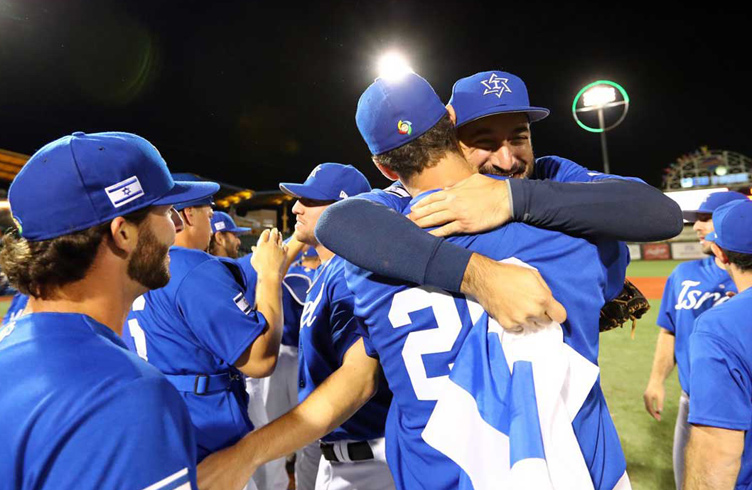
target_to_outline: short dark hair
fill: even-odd
[[[2,240],[3,246],[0,252],[0,266],[12,285],[22,293],[37,298],[48,299],[56,288],[81,280],[86,276],[97,254],[97,250],[105,236],[109,235],[110,221],[80,231],[42,241],[29,241],[20,236],[17,228],[12,228],[7,231]],[[145,220],[152,208],[146,207],[122,217],[138,226]]]
[[[461,154],[455,127],[447,113],[430,129],[416,139],[402,146],[384,153],[374,156],[374,161],[398,174],[402,178],[409,178],[435,165],[440,158],[446,153],[454,153]]]
[[[726,255],[730,263],[736,266],[740,271],[744,272],[752,270],[752,254],[749,254],[731,251],[719,247]]]

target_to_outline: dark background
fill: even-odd
[[[0,0],[0,148],[30,154],[46,142],[74,131],[122,130],[143,135],[158,147],[173,171],[188,171],[231,184],[258,190],[274,189],[279,181],[302,181],[316,164],[327,161],[355,164],[377,187],[386,183],[373,166],[353,120],[358,97],[376,76],[375,65],[380,54],[392,48],[404,52],[417,72],[430,81],[443,100],[448,100],[454,80],[479,71],[503,69],[521,76],[527,84],[533,104],[552,109],[551,117],[534,125],[533,139],[536,155],[557,154],[596,170],[602,168],[599,137],[578,127],[571,117],[572,99],[584,85],[602,78],[623,84],[632,101],[625,122],[607,134],[612,173],[638,176],[659,187],[665,166],[702,145],[752,155],[752,141],[747,120],[749,110],[750,46],[746,9],[714,2],[665,10],[658,1],[643,7],[629,3],[591,4],[516,2],[296,2],[222,1]]]

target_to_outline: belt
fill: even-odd
[[[229,390],[234,381],[240,380],[240,375],[228,372],[210,375],[205,374],[175,375],[165,375],[168,380],[178,391],[202,395],[210,394],[216,392]]]
[[[322,454],[326,460],[336,462],[345,462],[371,460],[375,458],[370,444],[366,441],[346,443],[342,442],[328,443],[320,443]],[[345,455],[339,454],[342,451],[346,451]]]

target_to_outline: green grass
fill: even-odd
[[[684,261],[674,260],[663,260],[659,261],[638,261],[632,262],[628,268],[627,275],[634,277],[668,277],[675,267]]]
[[[658,330],[655,323],[661,300],[651,300],[651,309],[637,324],[634,341],[630,337],[630,326],[602,334],[599,361],[601,368],[602,384],[608,405],[620,437],[627,461],[628,471],[634,490],[661,490],[674,488],[672,461],[673,432],[680,390],[676,369],[666,382],[666,394],[661,422],[655,421],[645,410],[642,396],[649,377]],[[640,261],[630,265],[627,275],[649,277],[667,276],[680,261]]]

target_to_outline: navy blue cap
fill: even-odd
[[[543,119],[551,113],[547,108],[530,106],[527,88],[522,79],[510,73],[501,71],[486,71],[459,80],[454,84],[449,104],[454,108],[457,117],[456,126],[458,127],[478,119],[493,115],[507,113],[526,113],[530,122],[535,122]]]
[[[359,99],[356,114],[356,125],[373,155],[379,155],[404,145],[416,139],[434,126],[447,112],[444,104],[427,81],[416,74],[410,73],[396,80],[380,78],[368,87]]]
[[[180,210],[189,207],[209,206],[214,205],[213,196],[220,188],[219,184],[211,182],[216,186],[216,191],[210,195],[182,202],[175,205],[175,209]],[[209,182],[191,173],[172,173],[173,178],[182,181],[200,182],[209,183]]]
[[[716,236],[714,242],[720,247],[726,250],[746,254],[752,254],[752,201],[747,199],[728,202],[718,207],[713,213],[712,218]]]
[[[737,200],[747,199],[747,196],[741,193],[734,191],[721,191],[709,194],[696,210],[688,210],[682,212],[684,219],[690,222],[696,222],[698,214],[711,214],[721,205]]]
[[[9,199],[12,215],[22,237],[30,241],[46,240],[80,231],[148,206],[173,205],[183,201],[206,197],[220,189],[217,184],[174,181],[165,162],[155,147],[141,136],[122,132],[108,132],[88,134],[77,132],[47,144],[32,156],[14,179],[9,190]]]
[[[252,228],[244,227],[238,227],[230,215],[221,211],[214,211],[211,221],[212,232],[224,232],[241,233],[250,232]]]
[[[279,188],[287,194],[297,198],[303,198],[324,201],[339,201],[371,190],[371,186],[365,176],[353,166],[336,163],[324,163],[317,166],[310,174],[303,184],[289,183],[280,183]]]

